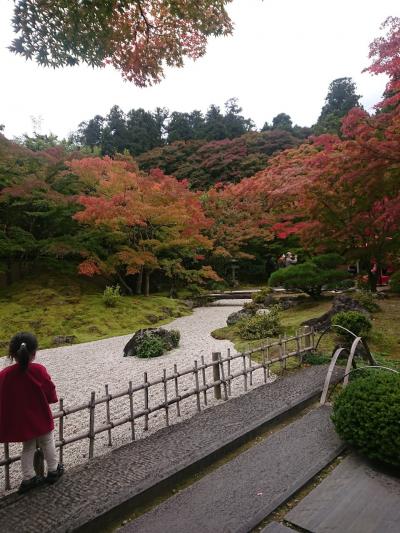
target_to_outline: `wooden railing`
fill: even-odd
[[[313,350],[315,343],[314,331],[309,328],[304,328],[291,337],[283,336],[258,348],[231,355],[229,349],[226,357],[222,357],[220,352],[213,353],[211,361],[206,363],[203,356],[199,362],[195,360],[192,367],[179,371],[176,364],[169,375],[165,368],[160,379],[149,380],[147,372],[144,372],[142,383],[135,385],[130,380],[127,388],[115,394],[110,394],[108,385],[105,385],[105,395],[98,398],[93,391],[88,402],[68,408],[64,404],[64,400],[60,398],[57,412],[52,413],[58,430],[58,439],[56,436],[56,445],[59,450],[59,462],[63,463],[64,447],[81,440],[88,439],[88,459],[93,458],[96,435],[108,432],[108,444],[112,446],[112,429],[129,423],[132,442],[137,438],[135,429],[138,419],[143,419],[143,431],[149,430],[149,415],[158,411],[164,411],[166,427],[170,425],[170,409],[175,408],[177,417],[181,416],[181,402],[188,398],[195,398],[197,412],[208,405],[207,392],[213,389],[215,399],[227,400],[232,393],[232,381],[242,377],[244,392],[253,385],[253,374],[259,370],[263,372],[263,380],[266,384],[270,374],[272,365],[279,363],[281,369],[285,371],[288,359],[295,358],[301,366],[304,354]],[[65,417],[84,410],[89,410],[88,430],[65,437]],[[9,443],[4,445],[4,457],[0,462],[0,467],[4,468],[5,491],[10,489],[10,465],[20,460],[20,455],[10,456]],[[112,421],[110,406],[112,401],[126,396],[129,400],[129,407],[125,416]],[[165,400],[151,407],[151,389],[156,386],[162,386]],[[193,387],[185,392],[179,393],[180,377],[193,375]],[[105,404],[105,423],[96,426],[95,421],[96,405]],[[134,409],[134,395],[143,394],[143,409]],[[168,387],[172,385],[174,396],[168,399]],[[207,375],[206,369],[212,369],[212,381]],[[233,366],[239,367],[234,372]]]

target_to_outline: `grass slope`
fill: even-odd
[[[102,298],[102,289],[86,281],[62,275],[56,278],[43,275],[38,278],[24,280],[0,291],[0,355],[4,355],[7,350],[9,340],[17,331],[30,331],[37,336],[41,348],[52,347],[55,335],[76,335],[76,343],[131,333],[143,327],[152,327],[167,323],[175,318],[189,313],[188,309],[181,301],[158,295],[147,297],[122,297],[115,308],[109,308],[104,305]]]

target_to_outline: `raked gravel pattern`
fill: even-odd
[[[131,379],[134,386],[143,383],[143,373],[147,372],[149,381],[162,377],[164,367],[168,374],[172,374],[175,363],[179,371],[193,367],[194,361],[200,361],[202,355],[206,361],[211,361],[212,352],[216,351],[226,355],[228,348],[235,354],[232,343],[226,340],[220,341],[211,337],[210,332],[226,325],[227,316],[238,309],[236,301],[234,306],[196,308],[191,315],[176,319],[164,327],[168,329],[178,329],[181,334],[180,346],[160,357],[152,359],[142,359],[134,357],[123,357],[123,348],[132,335],[126,335],[82,344],[38,351],[36,361],[45,365],[56,385],[59,398],[64,398],[64,407],[69,408],[89,401],[91,392],[95,390],[97,398],[105,395],[104,385],[108,383],[110,395],[128,388],[128,383]],[[108,444],[108,432],[96,435],[95,446],[95,456],[100,455],[131,441],[131,431],[130,422],[112,429],[112,448]],[[85,439],[64,447],[64,465],[68,468],[88,460],[89,440]],[[87,431],[89,422],[89,409],[64,417],[64,438]],[[136,438],[142,438],[166,425],[164,410],[150,414],[148,431],[144,431],[142,418],[135,421]],[[197,412],[196,397],[192,396],[180,403],[181,418],[176,415],[176,406],[172,406],[169,410],[170,425],[191,416]],[[129,415],[129,397],[125,396],[110,401],[111,421]],[[149,387],[149,407],[162,403],[164,399],[163,384]],[[195,386],[193,373],[179,378],[179,392],[183,393]],[[97,427],[106,423],[106,403],[95,406],[95,423]],[[10,466],[11,481],[14,488],[20,482],[20,465],[18,461]],[[232,381],[232,396],[237,396],[244,393],[244,378],[238,378]],[[144,407],[144,395],[142,390],[133,394],[134,411],[141,411]],[[253,373],[253,387],[264,383],[263,370]],[[10,456],[20,454],[21,444],[10,444]],[[220,402],[214,399],[212,390],[207,393],[208,407]],[[174,382],[170,381],[168,385],[168,398],[175,397]],[[232,362],[232,373],[242,367],[241,358]],[[0,470],[0,492],[4,487],[4,468]],[[3,357],[0,361],[0,369],[10,363]],[[207,370],[207,380],[212,382],[212,368]],[[205,408],[202,394],[200,407]],[[55,435],[58,435],[57,421]],[[59,409],[56,404],[52,410]]]

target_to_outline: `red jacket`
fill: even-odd
[[[23,371],[18,363],[3,369],[0,373],[0,442],[24,442],[48,433],[54,429],[54,423],[49,404],[58,401],[55,387],[45,367],[37,363],[30,362],[26,371]]]

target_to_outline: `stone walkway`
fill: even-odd
[[[310,412],[251,448],[142,516],[120,529],[121,533],[148,533],[181,532],[202,533],[248,533],[296,491],[339,455],[344,447],[336,433],[330,419],[331,409],[327,406],[323,406]]]
[[[39,488],[22,496],[12,494],[0,500],[0,532],[5,533],[23,532],[58,533],[71,531],[107,513],[114,508],[134,499],[148,489],[156,487],[165,480],[194,464],[200,464],[231,446],[233,442],[239,443],[257,429],[282,416],[289,410],[297,409],[320,394],[327,370],[326,366],[307,368],[267,385],[263,385],[243,395],[206,410],[183,422],[161,430],[149,437],[119,448],[105,456],[96,458],[84,465],[69,470],[56,486]]]

